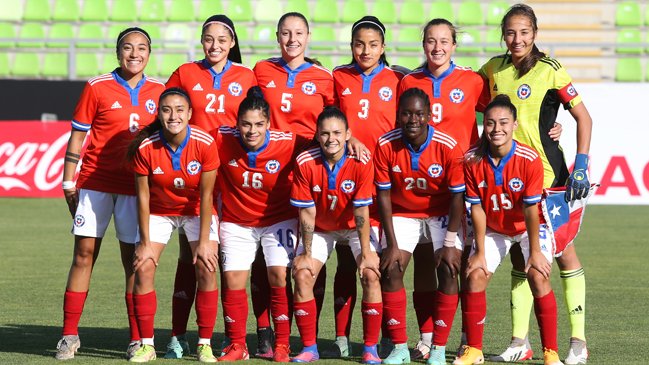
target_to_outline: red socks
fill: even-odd
[[[151,292],[146,294],[133,294],[134,308],[139,331],[141,338],[146,339],[154,338],[154,320],[157,307],[157,299],[155,291]]]
[[[548,294],[542,297],[534,297],[534,308],[541,335],[541,340],[543,348],[547,348],[558,352],[557,337],[557,308],[555,296],[552,290]]]
[[[275,340],[275,344],[282,344],[288,346],[289,344],[289,338],[291,330],[291,324],[292,312],[289,305],[292,301],[292,289],[290,285],[286,287],[271,287],[271,312],[274,324]],[[288,301],[290,297],[291,302]]]
[[[269,312],[271,291],[269,281],[268,283],[267,269],[265,265],[261,265],[254,262],[251,269],[250,285],[251,291],[251,298],[254,314],[257,320],[257,328],[266,327],[270,327]]]
[[[355,307],[357,296],[357,291],[356,272],[343,272],[342,270],[338,269],[335,276],[334,283],[334,307],[336,336],[349,336],[352,321],[353,311]]]
[[[405,288],[403,288],[396,292],[382,292],[383,306],[383,311],[386,322],[387,320],[387,325],[390,336],[394,344],[402,344],[407,342],[406,323],[406,312],[407,300]]]
[[[125,300],[126,304],[129,323],[130,337],[130,341],[137,341],[141,340],[135,316],[133,296],[133,293],[125,292]]]
[[[199,328],[198,332],[199,338],[206,339],[211,339],[212,335],[218,308],[218,289],[213,291],[205,291],[198,289],[196,296],[196,304],[195,308],[197,316],[196,322]]]
[[[185,263],[178,261],[174,287],[174,292],[172,300],[172,336],[181,335],[187,333],[187,325],[189,317],[194,300],[197,282],[194,265]]]
[[[225,325],[225,332],[231,339],[232,344],[236,343],[246,347],[246,323],[248,315],[248,303],[246,289],[236,290],[223,289],[223,297],[222,299],[223,313]]]
[[[294,302],[294,312],[296,324],[298,328],[303,346],[306,347],[311,346],[316,344],[316,335],[317,313],[316,301],[315,299],[305,302]]]
[[[413,306],[415,310],[420,333],[429,333],[433,332],[434,328],[433,318],[435,314],[435,303],[436,291],[431,291],[427,292],[412,292],[413,300]]]
[[[64,318],[62,334],[63,336],[70,335],[78,335],[78,326],[88,292],[74,292],[66,288],[64,296],[64,305],[63,303]]]
[[[377,344],[382,322],[383,310],[383,303],[368,303],[364,301],[362,303],[363,333],[363,338],[365,346],[372,346]]]
[[[482,341],[487,308],[485,291],[475,293],[473,292],[465,291],[465,303],[467,305],[462,308],[463,316],[465,319],[467,343],[470,346],[482,350]]]
[[[436,308],[434,320],[434,327],[433,344],[439,346],[446,346],[457,308],[459,296],[457,295],[447,295],[437,291],[436,300]]]

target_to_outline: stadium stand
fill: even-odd
[[[276,23],[279,18],[283,15],[283,6],[279,0],[259,0],[256,5],[254,15],[255,22]]]
[[[393,1],[389,0],[378,0],[373,3],[372,8],[372,15],[380,19],[383,24],[393,24],[397,22],[397,10],[395,5]],[[357,20],[358,19],[358,15],[356,15]]]
[[[47,0],[28,0],[25,4],[25,9],[23,17],[23,20],[34,21],[49,21],[51,17],[50,10],[50,6]]]
[[[74,31],[72,25],[68,23],[54,23],[50,28],[49,36],[49,40],[66,39],[70,39],[74,38]],[[65,48],[69,47],[69,42],[65,41],[53,42],[55,41],[49,41],[46,43],[46,47],[51,48]]]
[[[52,21],[69,21],[74,22],[79,20],[80,16],[79,8],[77,0],[57,0],[55,4],[54,9],[52,16]]]
[[[132,22],[136,20],[137,14],[137,8],[134,0],[114,0],[112,10],[110,17],[110,21],[123,22]]]
[[[83,3],[83,11],[81,17],[81,21],[93,21],[102,22],[108,20],[108,5],[105,0],[88,0]]]
[[[311,14],[310,7],[307,1],[305,0],[288,0],[286,3],[285,12],[297,12],[303,14],[307,19],[311,19]]]
[[[455,23],[455,15],[452,4],[448,1],[436,1],[430,4],[429,19],[442,18],[448,20],[452,23]]]
[[[253,17],[252,7],[249,0],[230,0],[227,13],[228,17],[234,22],[243,22],[252,21]]]
[[[357,21],[361,17],[368,14],[367,7],[365,1],[361,0],[348,0],[344,3],[342,12],[341,21],[343,23],[353,23]],[[358,15],[361,14],[361,16]]]
[[[191,0],[173,0],[170,6],[168,16],[168,21],[173,22],[191,22],[195,20],[195,13],[193,4]]]
[[[333,0],[317,0],[314,7],[312,21],[316,23],[337,23],[339,19],[338,3]]]
[[[142,4],[140,9],[140,13],[139,20],[145,22],[161,22],[166,20],[166,9],[164,4],[162,0],[145,0]]]
[[[399,23],[403,24],[418,25],[424,25],[427,21],[425,14],[426,14],[423,2],[415,0],[411,1],[408,0],[403,2],[401,6],[401,10],[399,19]]]
[[[618,61],[616,71],[616,81],[627,82],[641,82],[643,78],[643,73],[642,66],[640,58],[620,58]]]
[[[457,17],[457,23],[460,25],[484,25],[484,18],[481,4],[479,2],[475,1],[468,0],[461,3],[458,8]]]

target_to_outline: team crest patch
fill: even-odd
[[[391,100],[393,96],[393,92],[390,87],[385,86],[387,87],[382,87],[379,91],[379,97],[384,101],[389,101]]]
[[[313,95],[316,91],[316,86],[314,83],[310,82],[307,82],[303,83],[301,88],[303,92],[307,95]]]
[[[355,182],[351,180],[344,180],[341,185],[341,189],[346,193],[352,193],[355,189]]]
[[[278,172],[280,168],[280,164],[279,161],[275,160],[271,160],[266,163],[265,167],[267,171],[268,172],[273,174]]]
[[[198,161],[194,160],[187,165],[187,170],[190,175],[195,175],[199,173],[201,169],[201,165]]]
[[[452,102],[457,104],[458,103],[462,102],[464,98],[464,93],[461,89],[457,88],[455,89],[454,89],[450,92],[449,97]]]
[[[428,170],[427,170],[429,175],[434,178],[436,178],[442,175],[443,171],[443,167],[439,164],[433,164],[429,166]]]
[[[81,216],[80,214],[78,215],[76,215],[74,219],[74,225],[77,227],[82,227],[85,223],[85,219],[82,214]]]
[[[153,114],[156,112],[156,104],[154,100],[152,99],[148,99],[145,104],[145,107],[148,113]]]
[[[568,96],[569,95],[573,97],[577,95],[577,92],[575,88],[570,84],[567,89]]]
[[[235,97],[241,95],[242,91],[242,88],[240,84],[236,82],[233,82],[229,84],[228,89],[229,93]]]
[[[528,99],[531,94],[531,87],[525,83],[518,88],[517,93],[518,97],[523,100]]]
[[[515,192],[519,192],[523,189],[524,185],[523,181],[521,179],[517,178],[512,178],[509,182],[508,184],[510,189]]]

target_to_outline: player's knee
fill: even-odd
[[[542,273],[531,267],[528,271],[527,276],[529,285],[532,292],[534,296],[540,297],[546,295],[551,289],[551,285],[549,280],[544,277]]]
[[[315,282],[315,280],[311,274],[309,270],[304,269],[299,271],[294,275],[295,287],[295,291],[301,295],[304,295],[309,292],[313,290],[313,286]]]
[[[361,285],[365,288],[375,287],[379,287],[380,285],[379,276],[372,270],[368,269],[364,269],[363,271],[363,275],[361,279]]]
[[[287,285],[288,279],[287,277],[289,272],[289,268],[279,267],[273,267],[268,269],[268,278],[269,284],[273,287],[284,287]]]
[[[440,262],[440,264],[437,268],[437,275],[439,282],[443,281],[456,280],[456,279],[452,277],[452,272],[450,267],[444,262]]]
[[[467,286],[469,291],[474,292],[479,292],[484,290],[487,286],[488,280],[484,271],[479,269],[473,271],[468,275],[467,280]]]
[[[152,260],[148,260],[142,264],[138,269],[135,274],[136,274],[136,281],[139,283],[153,283],[155,274],[155,265]]]

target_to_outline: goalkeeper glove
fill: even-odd
[[[590,185],[588,175],[588,171],[589,159],[587,154],[577,154],[575,160],[573,171],[567,179],[566,186],[565,201],[568,202],[580,199],[587,196],[590,188]]]

